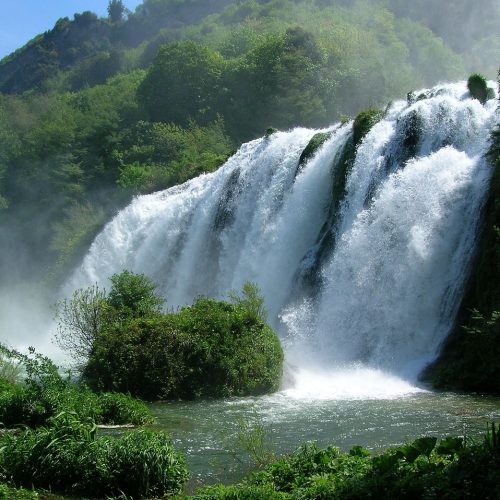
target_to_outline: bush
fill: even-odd
[[[44,488],[63,493],[76,493],[100,497],[119,495],[128,495],[136,497],[155,496],[179,493],[188,476],[183,456],[176,452],[166,434],[143,430],[125,435],[119,438],[105,437],[96,438],[96,427],[82,422],[74,414],[62,413],[49,419],[47,425],[36,430],[27,429],[18,435],[6,434],[0,438],[0,469],[3,476],[17,486]]]
[[[56,366],[47,358],[33,352],[28,356],[3,348],[5,353],[10,353],[10,357],[16,359],[22,359],[28,375],[23,385],[7,383],[0,385],[0,422],[7,427],[25,425],[36,427],[45,424],[49,418],[53,417],[61,412],[73,412],[83,419],[92,421],[98,424],[128,424],[141,425],[152,421],[152,415],[144,403],[124,394],[94,394],[88,389],[76,386],[69,380],[65,380],[58,374]]]
[[[200,297],[193,306],[183,308],[178,312],[142,318],[131,318],[125,322],[112,325],[96,339],[92,353],[84,371],[84,377],[91,387],[101,390],[114,390],[123,391],[150,400],[161,398],[183,398],[255,395],[269,392],[278,389],[282,373],[283,354],[277,335],[261,318],[264,313],[263,304],[252,291],[240,298],[241,304],[234,305]]]
[[[164,302],[163,298],[156,294],[156,286],[148,277],[143,274],[136,274],[125,270],[120,273],[114,274],[110,279],[112,286],[106,300],[107,304],[117,312],[120,317],[141,317],[160,312]]]
[[[58,345],[81,364],[86,361],[93,347],[95,340],[107,325],[132,317],[141,317],[159,313],[165,300],[155,293],[156,285],[146,276],[142,274],[136,274],[125,270],[110,277],[112,285],[109,293],[95,285],[87,288],[74,291],[71,299],[63,299],[55,305],[56,317],[58,324],[58,331],[56,338]]]
[[[45,424],[48,419],[63,411],[75,412],[81,418],[88,419],[98,424],[120,425],[125,424],[142,425],[152,421],[152,415],[144,403],[124,394],[107,393],[103,394],[94,394],[89,390],[76,388],[69,385],[63,389],[51,388],[42,388],[38,389],[17,386],[10,390],[0,391],[0,422],[7,427],[13,427],[24,425],[35,427]]]
[[[473,74],[468,78],[467,85],[469,91],[473,98],[477,99],[483,104],[487,101],[488,97],[488,92],[487,81],[482,75],[478,74]]]
[[[35,500],[40,498],[37,492],[30,490],[13,488],[5,484],[0,484],[0,499],[15,500]]]

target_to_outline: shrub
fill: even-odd
[[[15,500],[29,500],[36,499],[40,498],[37,492],[31,490],[27,490],[22,488],[19,489],[11,487],[5,484],[0,484],[0,499]]]
[[[488,88],[486,79],[482,75],[478,74],[473,74],[468,78],[467,85],[469,91],[473,98],[477,99],[483,104],[487,101],[488,97]]]
[[[193,306],[183,308],[177,313],[165,314],[147,318],[131,318],[126,322],[112,325],[96,339],[92,354],[84,371],[84,376],[91,387],[101,390],[113,390],[124,391],[150,400],[161,398],[186,398],[260,394],[278,389],[282,373],[283,354],[277,335],[261,318],[264,313],[262,303],[251,289],[241,299],[241,304],[234,305],[200,297]]]
[[[229,298],[232,303],[242,307],[245,311],[248,319],[253,322],[259,322],[257,321],[265,322],[267,318],[267,311],[264,303],[264,299],[260,294],[259,288],[255,283],[247,282],[243,285],[241,294],[234,290],[230,291],[228,295]]]
[[[86,360],[92,347],[95,338],[101,330],[105,322],[109,312],[109,308],[106,300],[106,292],[95,285],[84,289],[78,289],[73,292],[71,299],[64,299],[58,302],[55,306],[55,315],[58,325],[58,332],[56,335],[56,341],[61,348],[70,354],[77,361],[82,362]]]
[[[45,424],[48,419],[63,411],[69,411],[78,414],[80,418],[92,420],[97,424],[109,424],[118,425],[125,424],[142,425],[152,421],[152,415],[144,403],[124,394],[107,393],[101,394],[94,394],[89,390],[76,388],[69,385],[63,389],[48,388],[36,389],[19,386],[0,392],[0,422],[7,427],[13,427],[21,425],[35,427]]]
[[[9,354],[10,358],[22,360],[27,373],[27,377],[23,385],[6,383],[0,386],[0,422],[7,427],[25,425],[36,427],[45,424],[49,418],[53,417],[61,412],[73,412],[83,419],[90,420],[98,424],[128,424],[141,425],[152,421],[152,415],[144,403],[124,394],[95,394],[83,387],[76,386],[68,379],[63,379],[57,371],[57,367],[47,358],[33,352],[26,356],[14,351],[3,348],[4,352]]]
[[[110,279],[112,286],[106,300],[107,304],[116,311],[121,318],[130,316],[135,317],[139,317],[160,312],[164,302],[163,298],[156,294],[156,286],[148,277],[143,274],[136,274],[125,270],[120,273],[114,274]]]
[[[35,430],[28,429],[17,435],[7,434],[0,438],[0,468],[2,475],[18,486],[44,488],[60,492],[77,493],[99,497],[115,495],[130,495],[135,497],[154,496],[179,493],[188,475],[183,456],[176,452],[166,434],[143,430],[125,435],[119,438],[107,437],[96,437],[96,427],[82,422],[72,413],[62,413],[49,419],[46,426]]]

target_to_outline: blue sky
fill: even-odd
[[[62,17],[68,17],[72,20],[74,12],[92,11],[101,16],[107,16],[107,8],[109,0],[0,0],[1,13],[0,18],[0,59],[22,46],[36,35],[52,28],[57,20]],[[133,11],[143,0],[123,0],[124,6]]]

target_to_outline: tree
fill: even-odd
[[[56,342],[63,350],[67,352],[78,362],[84,362],[88,357],[92,349],[95,340],[105,324],[109,309],[106,299],[106,292],[96,284],[85,289],[75,290],[71,298],[59,301],[55,306],[55,317],[57,324]]]
[[[174,313],[164,313],[144,318],[126,318],[109,326],[96,340],[94,348],[83,371],[83,378],[91,387],[106,390],[125,392],[150,400],[179,398],[190,399],[201,397],[221,397],[265,394],[278,389],[282,374],[283,362],[283,353],[277,334],[263,321],[252,321],[243,305],[235,305],[200,297],[192,306],[186,307]]]
[[[264,299],[260,293],[260,290],[257,284],[250,282],[245,282],[242,288],[241,294],[233,290],[228,293],[228,297],[233,304],[243,307],[247,313],[248,317],[252,320],[265,322],[267,318],[267,312]]]
[[[113,23],[118,23],[122,21],[125,10],[125,6],[123,4],[122,0],[110,0],[107,9],[110,21]]]
[[[195,120],[199,123],[204,124],[214,120],[217,115],[215,107],[220,90],[221,79],[225,65],[225,61],[221,55],[207,47],[191,41],[185,41],[162,46],[159,51],[146,77],[138,89],[138,99],[153,121],[171,122],[185,126],[189,123],[190,118]]]
[[[126,270],[120,273],[114,274],[110,279],[112,286],[109,294],[96,284],[85,289],[79,289],[75,291],[70,299],[64,299],[55,304],[55,317],[57,324],[56,343],[80,364],[85,362],[89,357],[95,345],[96,340],[105,330],[113,325],[120,325],[123,321],[133,318],[140,318],[154,316],[160,312],[164,302],[162,298],[155,293],[156,285],[146,276],[142,274],[136,274]]]
[[[279,129],[286,129],[297,125],[318,126],[328,122],[327,112],[328,104],[332,100],[324,68],[326,61],[325,56],[313,35],[298,27],[289,29],[282,33],[269,36],[234,63],[226,73],[224,84],[229,96],[222,101],[222,112],[229,130],[241,140],[261,135],[267,126],[271,124]]]
[[[159,313],[165,301],[163,298],[156,294],[156,286],[145,274],[136,274],[126,270],[119,273],[115,274],[110,278],[112,285],[111,289],[107,298],[107,304],[114,309],[120,318],[139,317],[143,317]]]

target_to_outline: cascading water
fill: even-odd
[[[296,374],[296,383],[289,394],[337,397],[398,394],[414,390],[398,376],[411,381],[434,356],[451,327],[457,310],[474,247],[480,212],[487,190],[490,173],[485,157],[489,135],[498,118],[494,99],[483,105],[470,97],[463,82],[420,92],[418,101],[393,103],[354,151],[352,144],[352,123],[331,127],[330,137],[307,163],[298,169],[299,156],[316,131],[303,129],[277,133],[244,145],[221,169],[160,193],[138,197],[105,227],[68,284],[68,288],[83,287],[95,282],[105,285],[110,274],[126,269],[144,273],[156,280],[170,307],[182,306],[201,294],[223,298],[230,289],[239,289],[246,280],[259,284],[269,311],[269,320],[283,337],[289,361]]]

